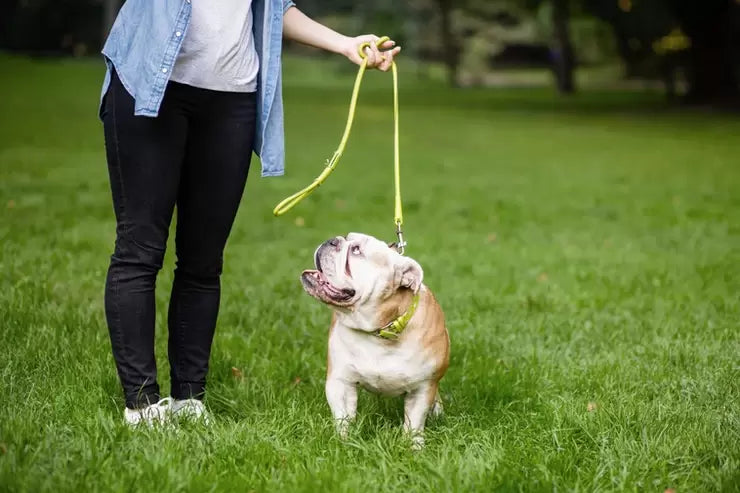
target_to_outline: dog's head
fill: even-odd
[[[366,306],[376,305],[392,296],[400,290],[418,291],[423,281],[423,272],[421,266],[411,258],[399,254],[393,245],[389,245],[373,237],[357,233],[351,233],[344,237],[338,236],[322,243],[314,253],[315,270],[305,270],[300,278],[304,287],[309,294],[332,307],[350,309]]]

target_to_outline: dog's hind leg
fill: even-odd
[[[423,448],[424,444],[424,439],[423,434],[426,418],[431,409],[434,404],[437,393],[437,382],[425,384],[421,387],[407,394],[405,401],[405,410],[404,429],[410,437],[412,441],[412,449],[419,450]]]
[[[444,415],[444,411],[443,404],[438,390],[437,390],[432,407],[429,412],[429,415],[433,418],[438,418]]]

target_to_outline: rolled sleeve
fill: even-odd
[[[283,0],[283,15],[290,8],[296,5],[295,4],[292,0],[291,0]]]

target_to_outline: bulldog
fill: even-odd
[[[423,432],[427,416],[442,414],[442,404],[439,394],[439,382],[446,372],[449,362],[449,338],[441,308],[430,291],[423,283],[423,270],[415,260],[399,254],[395,247],[368,235],[351,233],[344,237],[339,236],[322,243],[314,253],[315,269],[303,271],[301,279],[305,292],[332,308],[333,316],[329,331],[327,373],[325,392],[340,436],[345,438],[356,412],[358,386],[375,393],[393,396],[404,395],[404,429],[411,436],[414,449],[424,445]]]

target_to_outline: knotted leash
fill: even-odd
[[[355,81],[350,103],[348,118],[342,138],[338,147],[322,172],[308,186],[283,200],[272,210],[276,217],[284,214],[309,195],[325,181],[338,164],[342,156],[352,128],[360,86],[367,66],[367,56],[364,50],[372,45],[367,42],[360,45],[358,51],[362,60]],[[399,253],[403,254],[407,244],[404,239],[402,228],[403,224],[402,205],[400,185],[399,123],[398,84],[398,80],[396,63],[392,61],[394,126],[394,168],[395,190],[395,207],[394,220],[396,228],[395,230],[398,240],[396,247]],[[374,42],[377,48],[390,39],[386,36]]]

